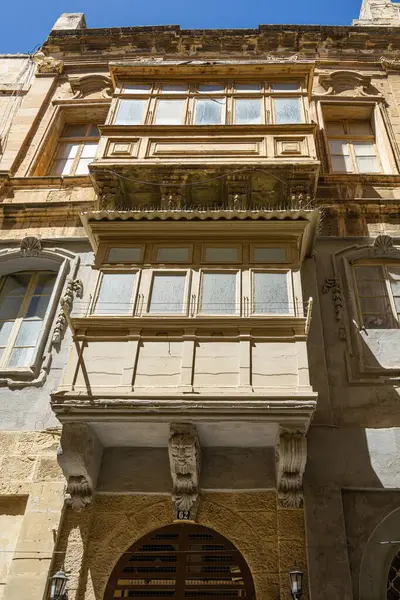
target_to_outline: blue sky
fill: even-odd
[[[290,23],[303,24],[329,24],[350,25],[352,19],[358,17],[361,0],[184,0],[28,0],[2,0],[1,5],[0,34],[0,53],[27,52],[44,42],[53,24],[59,15],[64,12],[85,12],[88,27],[103,27],[176,24],[184,28],[252,28],[262,24]]]

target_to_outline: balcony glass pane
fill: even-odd
[[[85,136],[87,127],[87,124],[67,124],[64,129],[62,135],[62,137],[70,138],[71,137],[77,137],[81,138]]]
[[[204,84],[198,86],[198,91],[201,93],[206,93],[204,94],[211,93],[220,93],[225,91],[225,87],[224,85],[216,84]]]
[[[260,314],[289,314],[293,312],[293,309],[289,302],[288,289],[288,281],[286,273],[256,272],[254,275],[254,287],[253,291],[254,299],[254,312]]]
[[[102,277],[100,289],[97,299],[94,312],[99,315],[113,315],[132,314],[133,310],[133,292],[136,274],[134,273],[104,273]]]
[[[196,100],[195,107],[195,116],[194,123],[198,125],[207,125],[211,124],[217,125],[225,123],[225,98],[214,98],[216,99]]]
[[[155,124],[164,125],[178,125],[182,124],[183,120],[183,113],[185,104],[185,100],[158,100],[155,120]]]
[[[273,82],[271,86],[272,91],[277,92],[298,91],[299,89],[299,83],[297,82],[289,82],[283,83]]]
[[[115,124],[126,125],[140,125],[143,121],[144,110],[147,102],[147,100],[141,99],[136,100],[121,100],[119,103],[117,115],[115,120]]]
[[[116,247],[110,249],[108,255],[108,263],[140,262],[141,258],[142,249],[139,247],[124,247]]]
[[[370,142],[354,142],[353,144],[358,170],[361,173],[373,173],[380,172],[380,167],[378,159],[376,155],[375,147],[374,143]]]
[[[207,247],[205,250],[205,260],[208,262],[219,262],[224,263],[229,262],[238,262],[239,252],[238,248],[220,247]]]
[[[288,124],[301,123],[302,121],[300,102],[300,98],[274,98],[273,100],[275,108],[275,122],[278,124]]]
[[[257,124],[261,123],[261,99],[237,99],[235,102],[235,124]]]
[[[236,304],[237,300],[236,295],[237,273],[203,273],[202,279],[201,300],[201,314],[213,314],[230,315],[239,313],[239,306]]]
[[[166,247],[164,248],[158,248],[157,253],[156,260],[159,262],[180,263],[189,261],[189,248],[185,247]]]
[[[164,93],[170,94],[179,93],[184,93],[188,90],[186,85],[174,84],[170,84],[168,85],[163,85],[162,88],[161,92]]]
[[[186,277],[186,273],[155,273],[153,278],[149,310],[150,313],[184,313],[184,296]]]
[[[235,88],[237,92],[250,92],[248,93],[255,92],[260,92],[261,87],[261,83],[245,83],[241,84],[235,84]]]
[[[254,262],[263,262],[282,263],[287,262],[286,252],[285,248],[281,248],[265,247],[255,247],[254,250]]]
[[[150,92],[152,87],[152,84],[126,84],[125,86],[124,84],[122,91],[123,93],[136,94],[145,94]]]

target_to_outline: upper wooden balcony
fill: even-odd
[[[116,209],[128,209],[146,205],[177,208],[190,205],[230,205],[236,194],[236,205],[246,208],[273,205],[299,191],[313,197],[316,188],[320,164],[316,151],[316,124],[303,124],[292,125],[252,125],[246,126],[232,125],[210,126],[136,126],[106,125],[101,127],[101,137],[96,159],[90,164],[90,172],[99,200],[99,208]]]

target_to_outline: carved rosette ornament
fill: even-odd
[[[91,503],[92,499],[92,494],[93,492],[89,483],[84,476],[70,476],[68,480],[66,492],[66,503],[74,510],[78,512],[82,511],[85,507]]]
[[[172,497],[174,516],[174,520],[195,520],[199,498],[199,483],[201,459],[201,449],[196,429],[193,425],[187,424],[171,424],[170,430],[169,449],[169,456],[173,488]]]
[[[28,256],[32,256],[36,257],[41,253],[42,249],[41,243],[39,239],[35,237],[25,237],[20,244],[20,253],[22,257]]]
[[[60,301],[61,309],[58,315],[53,333],[52,340],[53,345],[58,345],[61,341],[66,328],[67,321],[63,309],[66,309],[69,314],[72,309],[74,297],[82,298],[83,294],[83,282],[79,279],[71,280],[68,281],[65,292]]]
[[[303,501],[303,494],[302,483],[307,457],[307,444],[304,432],[297,430],[280,430],[279,442],[276,453],[277,467],[277,482],[278,500],[281,506],[285,508],[301,508]]]

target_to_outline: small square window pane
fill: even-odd
[[[351,172],[353,171],[352,164],[351,160],[349,156],[337,156],[332,155],[331,158],[333,171],[338,172]]]
[[[236,297],[237,273],[203,273],[202,282],[201,305],[201,314],[237,314],[239,308],[236,304]]]
[[[246,83],[242,84],[237,84],[235,85],[236,91],[241,92],[260,92],[261,86],[259,83]]]
[[[297,91],[299,90],[299,86],[298,82],[294,82],[280,83],[274,82],[276,83],[272,83],[271,89],[276,92]]]
[[[225,99],[221,98],[216,99],[202,100],[196,100],[195,105],[195,116],[194,123],[198,125],[219,125],[224,123],[225,119]]]
[[[134,273],[104,273],[102,277],[100,289],[95,307],[95,313],[105,315],[115,315],[130,314],[133,312],[132,297],[136,274]]]
[[[348,143],[346,141],[338,140],[330,140],[329,143],[329,147],[331,154],[336,155],[344,155],[348,156],[350,154],[349,149]]]
[[[372,133],[371,126],[369,121],[357,120],[353,120],[355,121],[348,121],[349,133],[352,135],[371,135]]]
[[[50,174],[52,175],[67,176],[71,174],[73,166],[74,159],[66,160],[68,159],[58,159],[53,162]]]
[[[97,125],[93,124],[91,124],[88,135],[90,137],[99,137],[100,135]]]
[[[26,347],[35,346],[39,336],[42,326],[42,320],[24,320],[22,323],[18,332],[15,344],[16,347]]]
[[[83,147],[81,155],[81,158],[90,158],[94,159],[96,152],[98,144],[97,142],[86,142]]]
[[[156,260],[159,262],[180,263],[189,261],[189,248],[185,247],[166,247],[164,248],[158,248],[157,253]]]
[[[235,124],[257,124],[261,123],[261,99],[235,99]]]
[[[119,103],[115,124],[126,125],[138,125],[142,123],[144,111],[147,101],[143,99],[136,100],[121,100]]]
[[[79,144],[75,143],[61,143],[59,146],[56,157],[58,159],[74,159],[76,156],[79,148]]]
[[[356,160],[359,173],[380,173],[380,168],[379,163],[376,157],[356,157]]]
[[[287,273],[268,273],[256,272],[254,275],[254,312],[260,314],[288,314],[292,312],[289,303]]]
[[[45,296],[34,296],[32,297],[26,314],[26,318],[34,318],[43,320],[49,303],[50,297],[49,295]]]
[[[341,136],[345,134],[344,129],[343,122],[341,121],[326,121],[325,126],[326,126],[326,130],[328,135],[337,136]]]
[[[14,274],[7,275],[3,284],[1,288],[0,299],[0,306],[1,308],[1,303],[6,295],[18,296],[25,295],[27,288],[32,276],[31,273],[12,273]]]
[[[275,114],[276,124],[286,124],[301,123],[302,119],[300,105],[300,98],[274,98]]]
[[[198,86],[198,91],[201,93],[218,93],[223,92],[225,91],[225,87],[224,85],[214,84],[204,84]]]
[[[137,94],[150,93],[152,86],[152,84],[128,84],[123,86],[123,93]]]
[[[239,253],[238,248],[232,247],[234,248],[212,247],[207,247],[205,250],[205,260],[208,262],[220,262],[224,263],[231,262],[238,262]]]
[[[64,129],[62,135],[62,137],[84,137],[86,133],[87,125],[88,124],[67,124]]]
[[[52,293],[53,288],[56,278],[56,273],[41,273],[38,278],[36,286],[33,294],[46,294],[48,295]]]
[[[23,300],[23,296],[9,296],[7,297],[2,297],[0,304],[0,320],[6,320],[15,319],[18,315]]]
[[[170,84],[168,85],[163,85],[162,88],[162,93],[166,93],[170,94],[177,93],[184,93],[188,90],[186,85],[174,84]]]
[[[34,352],[35,348],[31,347],[21,347],[17,348],[14,348],[11,354],[8,364],[9,367],[27,367],[31,365]]]
[[[370,156],[375,157],[376,155],[374,144],[371,142],[366,142],[355,142],[353,143],[355,154],[358,157],[365,157]]]
[[[281,248],[277,247],[276,248],[270,247],[255,247],[254,250],[254,262],[263,262],[282,263],[287,262],[286,252],[285,248]]]
[[[108,262],[111,263],[135,262],[140,262],[141,258],[142,249],[139,247],[125,247],[127,248],[121,247],[110,248],[108,255]]]
[[[149,313],[184,313],[184,294],[186,278],[186,274],[182,273],[155,273],[153,279],[150,304],[149,309]]]
[[[155,120],[155,124],[168,125],[177,125],[182,124],[183,116],[183,112],[185,101],[183,100],[158,100]]]
[[[15,322],[11,321],[2,321],[4,322],[0,322],[0,346],[2,347],[6,346],[12,329]]]
[[[89,165],[92,161],[93,163],[93,158],[81,158],[78,163],[75,173],[75,175],[87,175],[89,172]]]

